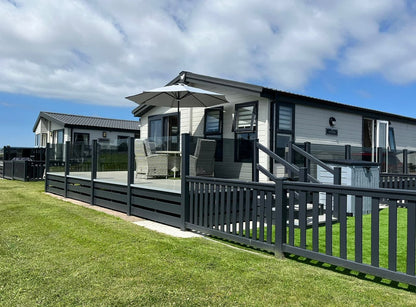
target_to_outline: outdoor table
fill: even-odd
[[[166,151],[157,151],[154,153],[159,154],[167,154],[168,156],[172,156],[174,157],[173,162],[173,168],[172,166],[171,171],[173,171],[174,175],[174,178],[176,178],[176,172],[180,170],[177,164],[177,160],[176,157],[180,156],[181,152],[180,151],[176,151],[168,150]]]

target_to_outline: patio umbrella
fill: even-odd
[[[136,95],[126,97],[126,98],[139,104],[140,105],[144,104],[154,106],[177,107],[179,112],[179,107],[208,107],[226,103],[228,102],[224,95],[217,93],[204,90],[186,85],[182,83],[172,85],[145,91]]]

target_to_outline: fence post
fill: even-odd
[[[299,168],[299,182],[308,182],[308,169],[306,167],[303,167]]]
[[[286,215],[287,197],[283,187],[283,179],[279,178],[276,182],[275,187],[275,198],[276,216],[275,221],[276,219],[275,242],[275,256],[283,258],[283,246],[286,242],[286,219],[287,221]]]
[[[293,148],[292,150],[293,141],[291,141],[288,143],[288,147],[287,160],[290,164],[293,164],[293,159],[294,161],[293,154]],[[288,177],[292,179],[293,179],[293,173],[290,168],[289,170],[288,168]]]
[[[69,160],[70,150],[70,142],[68,141],[66,141],[64,147],[65,145],[64,151],[65,157],[64,162],[65,160],[65,168],[64,173],[65,177],[64,184],[65,182],[64,191],[64,197],[67,198],[68,194],[68,177],[70,170]]]
[[[307,174],[310,174],[311,168],[311,161],[307,158],[305,156],[304,161],[304,166],[305,166],[307,170]],[[306,152],[310,154],[311,152],[311,143],[309,142],[304,142],[304,149]]]
[[[48,143],[46,144],[45,153],[45,167],[44,171],[45,187],[45,192],[47,192],[48,182],[48,177],[47,175],[49,171],[50,165],[50,144]]]
[[[409,150],[405,149],[403,151],[403,172],[404,174],[408,174],[409,173],[408,168],[408,151]]]
[[[345,160],[351,160],[351,145],[345,145],[345,151],[344,156]]]
[[[181,150],[182,154],[181,169],[181,224],[181,230],[186,231],[186,224],[189,220],[189,186],[186,180],[186,177],[189,176],[189,164],[190,142],[190,135],[187,133],[181,135]]]
[[[12,180],[15,180],[14,173],[15,175],[15,162],[17,162],[13,160],[12,163],[12,173],[11,174]]]
[[[94,205],[95,193],[95,180],[97,177],[97,160],[98,162],[97,155],[97,147],[98,145],[97,140],[93,140],[92,147],[92,152],[91,171],[91,190],[90,194],[91,196],[90,205]]]
[[[2,174],[2,178],[4,178],[5,167],[5,163],[6,157],[5,158],[6,152],[6,146],[4,146],[3,149],[3,156],[2,160],[3,168],[1,176]]]
[[[132,199],[131,192],[131,185],[134,184],[134,164],[135,162],[134,157],[135,159],[134,150],[134,144],[135,140],[134,137],[129,137],[128,142],[128,167],[127,188],[127,215],[131,216],[131,197]]]
[[[334,197],[334,205],[333,214],[338,220],[339,216],[339,209],[340,199],[339,194],[335,194]],[[334,185],[341,185],[341,167],[334,167]]]
[[[254,182],[258,182],[259,180],[259,172],[257,168],[257,167],[259,160],[259,151],[257,145],[257,144],[259,140],[257,139],[256,138],[253,142],[253,156],[252,167],[253,165],[252,172],[253,172],[252,177]]]

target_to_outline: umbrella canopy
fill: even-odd
[[[181,84],[172,85],[154,89],[145,91],[143,93],[127,97],[126,98],[139,104],[140,105],[144,104],[154,106],[177,107],[179,113],[179,107],[208,107],[226,103],[228,102],[224,95],[188,86],[180,83]]]

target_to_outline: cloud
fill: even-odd
[[[394,83],[407,83],[416,81],[415,44],[412,39],[415,28],[415,7],[403,1],[391,0],[363,1],[359,0],[339,1],[320,0],[316,1],[301,0],[285,1],[263,0],[259,6],[258,1],[182,0],[143,1],[138,0],[100,1],[45,1],[15,0],[17,1],[0,1],[0,91],[12,92],[83,101],[89,103],[116,105],[130,105],[123,97],[166,83],[182,70],[260,84],[288,90],[298,90],[305,86],[317,70],[325,70],[328,61],[337,63],[340,73],[351,75],[380,74]]]

